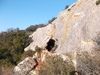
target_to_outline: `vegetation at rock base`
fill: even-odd
[[[5,32],[1,32],[0,35],[0,67],[1,71],[5,71],[1,73],[7,73],[6,69],[12,69],[12,67],[13,67],[17,64],[20,59],[23,52],[24,52],[24,48],[28,45],[29,45],[29,44],[31,40],[29,38],[28,40],[28,35],[26,35],[26,32],[22,30],[16,29],[10,29]],[[3,68],[6,70],[2,70],[2,66]]]
[[[51,51],[53,52],[51,53],[54,53],[58,46],[59,45],[55,44]]]
[[[37,51],[27,50],[29,51],[24,51],[24,52],[21,57],[21,61],[25,59],[27,57],[32,57],[36,52]]]
[[[93,53],[91,57],[91,54],[87,53],[89,52],[82,52],[82,54],[78,54],[77,59],[77,67],[80,72],[81,70],[80,74],[84,74],[85,75],[85,74],[94,75],[99,75],[100,73],[100,59],[99,55],[100,57],[100,52],[96,50],[95,50],[90,53]],[[82,70],[85,69],[85,71]],[[94,55],[94,56],[93,57],[93,55]],[[96,55],[96,56],[95,57],[95,55]],[[82,73],[82,71],[83,71],[83,72]]]
[[[0,65],[8,65],[9,67],[9,64],[16,65],[19,60],[20,60],[21,56],[24,51],[24,48],[29,45],[29,44],[31,41],[32,40],[28,39],[28,36],[24,30],[14,29],[10,29],[6,32],[4,32],[0,33]]]
[[[38,52],[40,54],[42,50],[40,47],[36,46],[35,48],[36,52]]]
[[[8,73],[8,72],[10,73],[11,68],[13,71],[13,67],[17,65],[21,60],[28,56],[30,56],[34,55],[35,52],[30,50],[25,52],[24,53],[24,48],[28,46],[32,41],[29,37],[30,34],[34,32],[37,28],[43,27],[46,25],[42,24],[38,24],[40,25],[29,26],[31,27],[26,28],[26,30],[20,30],[19,28],[13,29],[14,28],[10,28],[6,31],[2,32],[0,32],[0,72],[3,73]]]
[[[43,65],[42,63],[39,71],[39,75],[70,75],[73,70],[74,72],[74,68],[71,63],[66,62],[68,61],[63,61],[63,59],[58,55],[54,56],[47,56],[46,60],[43,62]]]
[[[100,4],[100,0],[97,0],[96,3],[96,5],[99,5]]]

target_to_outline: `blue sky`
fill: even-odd
[[[31,25],[40,24],[44,24],[48,22],[48,20],[52,19],[53,17],[57,17],[58,13],[62,11],[62,9],[63,11],[66,5],[70,5],[78,0],[0,0],[0,33],[1,31],[5,31],[9,28],[17,28],[17,27],[21,29],[25,29]]]

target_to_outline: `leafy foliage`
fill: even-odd
[[[12,29],[10,29],[6,32],[4,32],[0,33],[0,65],[4,65],[7,61],[7,64],[6,64],[5,65],[10,64],[14,65],[18,64],[16,63],[20,60],[22,53],[23,55],[24,49],[27,45],[28,46],[31,41],[32,40],[28,39],[28,36],[24,30]],[[2,62],[4,62],[3,64]]]
[[[70,5],[66,5],[65,9],[67,9],[69,6]]]
[[[17,65],[18,62],[22,59],[23,59],[28,56],[32,56],[35,52],[28,50],[30,51],[24,52],[24,48],[28,46],[32,41],[32,40],[28,38],[29,34],[33,32],[38,28],[40,28],[45,26],[47,26],[43,24],[39,24],[37,25],[33,25],[27,28],[25,29],[27,30],[19,30],[19,28],[13,29],[14,28],[9,28],[7,31],[3,32],[0,33],[0,66],[6,66],[7,67]]]
[[[47,25],[43,24],[39,24],[37,25],[32,25],[27,28],[26,27],[26,32],[33,32],[37,30],[37,28],[45,27]]]
[[[40,54],[42,50],[40,47],[36,46],[35,48],[36,52],[38,52]]]
[[[51,24],[56,18],[57,17],[53,17],[52,19],[48,21],[48,24]]]
[[[68,9],[69,12],[71,9]]]
[[[32,57],[36,52],[37,51],[27,50],[29,51],[25,51],[22,55],[21,58],[22,56],[21,60],[23,60],[27,57]]]
[[[69,63],[65,61],[63,61],[63,60],[60,56],[56,55],[58,56],[48,56],[43,64],[42,63],[39,71],[39,75],[70,75],[71,72],[74,71],[74,67]]]

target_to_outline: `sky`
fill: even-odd
[[[53,18],[53,17],[57,17],[59,13],[60,12],[64,10],[66,5],[70,5],[77,1],[78,0],[0,0],[0,32],[5,31],[9,28],[14,28],[25,29],[31,25],[42,24],[46,24],[48,21],[49,20]]]

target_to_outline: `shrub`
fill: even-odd
[[[100,73],[99,74],[100,70],[100,67],[99,69],[100,65],[100,52],[95,50],[93,51],[91,51],[91,53],[94,52],[92,53],[96,56],[91,56],[89,53],[84,51],[84,52],[81,53],[83,54],[78,54],[77,57],[77,66],[78,70],[82,71],[80,73],[83,71],[85,74],[90,75],[99,75]]]
[[[36,45],[35,51],[29,50],[24,52],[21,57],[22,57],[21,60],[23,60],[27,57],[31,57],[37,52],[40,56],[40,54],[42,50],[42,49],[37,46]]]
[[[42,63],[39,71],[39,75],[70,75],[71,72],[74,71],[74,67],[69,63],[65,61],[63,61],[63,60],[60,56],[56,55],[57,56],[47,56],[47,57],[43,64]]]
[[[12,66],[16,65],[19,61],[21,57],[22,53],[23,55],[24,49],[24,48],[28,46],[30,44],[31,40],[32,39],[28,39],[28,35],[29,36],[24,30],[19,30],[18,28],[14,29],[10,29],[12,28],[9,29],[5,32],[1,32],[0,35],[0,65],[4,66],[5,64],[8,68],[8,65]]]
[[[69,12],[71,9],[68,9]]]
[[[27,50],[29,51],[25,51],[22,55],[21,58],[22,56],[21,60],[25,59],[27,57],[32,57],[36,52],[37,51]]]
[[[32,25],[27,28],[26,27],[26,32],[33,32],[37,30],[39,28],[47,26],[44,24],[39,24],[37,25]]]
[[[39,53],[40,54],[42,50],[40,47],[36,46],[35,49],[35,51]]]
[[[48,24],[51,24],[56,18],[57,17],[53,17],[52,19],[48,21]]]
[[[66,5],[65,9],[67,9],[69,6],[70,5]]]
[[[100,4],[100,0],[97,0],[96,3],[96,5],[99,5]]]
[[[42,48],[41,48],[37,46],[36,45],[35,50],[38,54],[38,58],[42,58],[41,57]]]
[[[50,51],[55,52],[56,48],[57,50],[58,45],[55,45],[52,49],[52,50]]]

